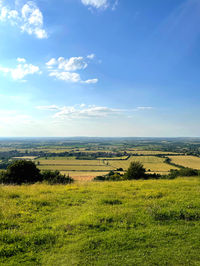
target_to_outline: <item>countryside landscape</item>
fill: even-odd
[[[1,139],[0,146],[1,170],[2,174],[11,163],[19,161],[32,161],[42,172],[47,170],[60,172],[73,179],[73,183],[65,184],[50,184],[46,182],[28,183],[19,185],[13,184],[0,184],[1,209],[0,224],[1,228],[0,247],[1,265],[198,265],[200,261],[199,253],[200,211],[200,201],[199,197],[200,183],[200,139],[184,138],[165,139],[149,138],[46,138],[23,139]],[[131,162],[140,162],[145,168],[147,177],[128,180],[119,180],[99,181],[97,176],[105,176],[111,173],[125,174]],[[173,171],[183,171],[187,176],[172,175]]]
[[[0,266],[200,266],[200,74],[200,0],[32,0],[0,0]]]

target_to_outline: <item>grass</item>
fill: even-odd
[[[195,169],[199,169],[200,171],[200,158],[193,156],[169,156],[169,159],[170,157],[172,163],[186,167],[192,168]]]
[[[0,241],[0,265],[113,265],[200,265],[199,247],[200,243],[200,199],[199,195],[200,187],[200,180],[196,178],[180,178],[175,180],[107,182],[103,183],[91,182],[77,183],[65,186],[61,185],[52,186],[41,184],[26,186],[0,186],[0,226],[1,230]]]

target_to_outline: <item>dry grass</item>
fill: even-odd
[[[193,156],[169,156],[170,160],[171,158],[172,163],[186,167],[192,168],[195,169],[199,169],[200,171],[200,158]]]

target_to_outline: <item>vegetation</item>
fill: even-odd
[[[139,162],[131,162],[129,167],[125,175],[125,178],[129,180],[136,179],[141,179],[145,177],[145,171],[146,171],[142,164]]]
[[[1,181],[2,183],[13,184],[32,183],[39,182],[37,181],[42,181],[40,173],[40,171],[33,162],[24,160],[17,160],[7,166],[7,171],[1,173]]]
[[[42,182],[44,181],[50,184],[60,184],[58,183],[65,184],[72,183],[73,179],[68,176],[63,175],[58,171],[51,171],[49,170],[41,172],[40,171],[32,161],[21,160],[17,160],[8,165],[7,170],[0,173],[0,182],[4,184],[19,184],[17,185],[26,184],[32,184],[38,182]]]
[[[40,184],[15,186],[0,186],[0,208],[1,212],[0,219],[1,234],[0,239],[0,265],[4,266],[19,265],[46,265],[50,266],[59,265],[158,265],[200,265],[200,259],[199,247],[200,241],[200,199],[199,195],[200,185],[199,178],[187,177],[173,180],[159,180],[112,182],[90,182],[65,186]]]
[[[73,183],[74,180],[70,177],[65,175],[63,175],[57,170],[53,171],[47,170],[41,173],[42,179],[42,181],[47,182],[47,183],[52,185],[55,184],[68,184]]]

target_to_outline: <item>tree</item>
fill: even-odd
[[[32,161],[21,160],[17,160],[17,161],[12,162],[7,168],[5,175],[6,178],[8,183],[22,184],[23,183],[32,183],[36,182],[41,181],[41,178],[40,171]]]
[[[141,163],[137,161],[135,162],[131,162],[126,174],[125,173],[125,178],[129,180],[134,179],[140,179],[145,178],[145,169]]]

